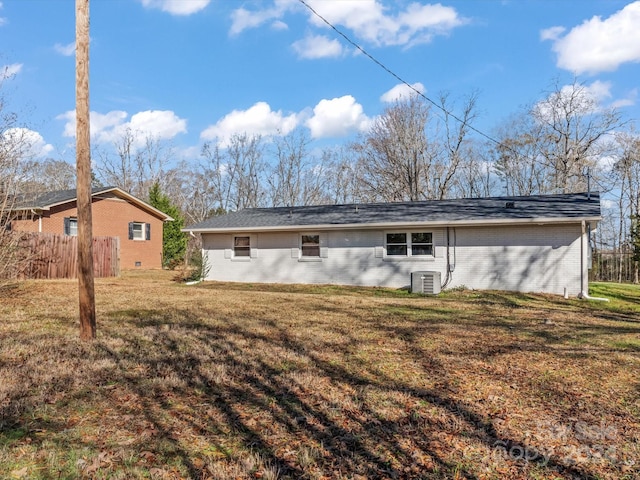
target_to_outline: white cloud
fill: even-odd
[[[638,91],[635,89],[630,91],[625,98],[617,99],[613,100],[612,87],[612,83],[603,81],[595,81],[588,85],[577,84],[564,86],[557,92],[552,93],[549,97],[539,102],[534,106],[534,110],[540,119],[545,119],[550,120],[553,116],[553,108],[557,105],[566,105],[571,104],[571,108],[581,114],[587,115],[600,112],[606,108],[618,108],[633,105],[635,105]]]
[[[599,16],[595,16],[570,30],[565,36],[554,39],[552,50],[557,53],[557,66],[578,74],[587,73],[593,74],[606,71],[614,71],[622,64],[632,62],[640,62],[640,18],[640,0],[629,4],[622,9],[604,20]]]
[[[595,110],[608,106],[617,108],[634,105],[637,97],[637,89],[634,89],[629,92],[626,97],[612,100],[613,96],[611,90],[613,86],[611,82],[597,80],[589,85],[585,85],[582,92],[583,100],[591,102],[594,106]],[[569,95],[574,87],[566,86],[562,90],[563,95]]]
[[[93,139],[100,142],[100,143],[111,140],[101,136],[107,132],[111,131],[124,124],[127,117],[127,113],[123,111],[111,111],[106,114],[102,114],[95,112],[90,112],[90,131]],[[57,116],[56,119],[66,121],[64,127],[63,136],[73,138],[76,133],[76,114],[75,110],[71,110]]]
[[[264,12],[254,13],[244,8],[238,8],[232,12],[231,16],[232,24],[230,31],[230,35],[236,35],[247,29],[256,27],[269,20],[275,18],[270,13]]]
[[[284,22],[280,20],[275,20],[271,25],[272,30],[281,31],[287,30],[289,29],[288,25]]]
[[[23,64],[19,64],[15,64],[5,65],[0,68],[0,81],[2,80],[11,78],[21,72]]]
[[[313,0],[308,2],[321,16],[334,25],[342,25],[350,29],[360,38],[377,45],[405,45],[409,46],[421,43],[426,43],[432,40],[433,36],[446,34],[455,28],[468,22],[459,16],[455,9],[438,4],[426,4],[410,3],[405,10],[395,15],[388,15],[385,7],[377,0],[345,0],[338,2],[330,2],[319,0]],[[317,26],[322,27],[327,25],[319,18],[310,12],[310,21]]]
[[[186,120],[179,118],[173,111],[159,111],[155,110],[139,112],[133,115],[127,122],[128,113],[123,111],[113,111],[103,114],[96,112],[90,112],[90,130],[93,141],[100,143],[113,143],[121,139],[128,128],[132,131],[136,139],[136,147],[142,146],[147,137],[163,140],[169,140],[181,133],[187,133]],[[66,120],[63,135],[67,137],[75,137],[76,129],[76,111],[69,111],[58,116],[57,119]]]
[[[593,82],[591,85],[586,86],[586,94],[591,96],[596,102],[601,103],[612,97],[611,90],[612,85],[611,82],[598,81]]]
[[[617,158],[611,156],[605,155],[607,156],[601,156],[596,159],[597,166],[604,172],[612,172],[618,160]]]
[[[232,25],[230,29],[230,35],[236,35],[242,33],[245,29],[255,28],[265,23],[272,22],[273,26],[278,26],[286,25],[281,19],[287,11],[297,8],[299,3],[294,0],[275,0],[273,7],[263,9],[256,11],[252,11],[248,10],[243,7],[234,10],[231,15]]]
[[[533,107],[539,119],[552,121],[554,114],[554,110],[559,105],[564,105],[571,103],[573,109],[577,110],[582,114],[588,114],[595,113],[601,108],[602,102],[611,96],[610,90],[611,86],[610,82],[605,82],[597,81],[589,85],[565,85],[558,91],[553,93],[545,99],[539,102]]]
[[[593,106],[595,111],[603,107],[608,106],[617,108],[627,106],[634,105],[637,95],[637,90],[635,89],[629,92],[625,98],[612,100],[613,96],[611,91],[613,83],[599,80],[587,85],[583,86],[581,91],[582,101],[586,103],[590,102]],[[573,87],[569,85],[563,87],[561,91],[563,95],[567,96],[571,94]]]
[[[614,108],[620,108],[635,105],[637,100],[638,94],[638,89],[634,89],[627,93],[626,97],[618,99],[612,102],[611,106]]]
[[[203,140],[212,140],[217,139],[221,145],[225,145],[232,135],[237,134],[262,135],[266,136],[271,135],[285,135],[291,132],[297,125],[299,120],[297,114],[284,115],[281,110],[273,111],[267,102],[258,102],[246,110],[234,110],[221,119],[217,123],[206,128],[200,135]]]
[[[173,138],[179,134],[187,132],[187,123],[185,119],[181,119],[172,111],[163,111],[153,110],[151,111],[145,111],[134,114],[129,122],[128,127],[135,132],[139,132],[144,136],[149,136],[160,139],[169,139]]]
[[[105,143],[115,141],[116,132],[125,129],[125,121],[127,117],[127,112],[123,111],[112,111],[105,114],[94,112],[90,112],[90,131],[93,138],[99,143]],[[75,122],[76,120],[75,111],[72,111],[72,118],[73,122],[70,126],[68,122],[65,128],[65,136],[75,137],[76,126]]]
[[[542,41],[549,40],[557,40],[566,30],[566,28],[561,26],[556,26],[541,30],[540,34],[540,38]]]
[[[341,25],[353,31],[356,36],[375,45],[399,45],[410,46],[431,41],[435,35],[446,35],[455,28],[468,23],[467,19],[460,17],[455,9],[438,3],[422,5],[416,2],[409,4],[406,9],[394,15],[388,13],[388,8],[382,5],[379,0],[344,0],[338,1],[308,0],[308,4],[320,15],[333,25]],[[257,27],[269,21],[279,20],[287,13],[294,10],[301,11],[299,3],[293,0],[276,0],[272,7],[250,11],[243,7],[235,10],[232,14],[231,34],[238,34],[247,29]],[[325,22],[307,9],[310,24],[320,28],[327,28]]]
[[[175,153],[175,157],[179,159],[186,160],[192,160],[200,158],[202,153],[202,145],[196,145],[194,146],[182,147],[178,147],[173,150]]]
[[[76,46],[75,41],[65,45],[58,43],[57,42],[54,46],[54,50],[58,53],[64,56],[71,56],[75,54],[75,50]]]
[[[391,89],[384,93],[380,98],[381,101],[385,103],[392,103],[402,98],[406,99],[412,96],[417,94],[416,91],[424,94],[426,90],[423,84],[418,82],[409,86],[405,84],[399,84],[395,86]]]
[[[36,158],[41,158],[45,157],[54,150],[54,147],[46,142],[40,133],[26,128],[10,128],[2,133],[3,141],[5,147],[9,146],[11,153],[16,155],[23,159]]]
[[[343,55],[343,47],[337,39],[329,39],[328,37],[321,35],[308,35],[303,39],[295,42],[291,45],[300,58],[310,59],[314,59],[332,57],[337,57]]]
[[[186,16],[197,12],[207,7],[211,0],[140,0],[144,7],[158,9],[173,15],[182,15]]]
[[[3,17],[0,17],[0,27],[6,24],[7,23],[7,19]],[[3,7],[3,4],[4,3],[0,2],[0,11]]]
[[[340,137],[345,136],[356,131],[364,131],[370,124],[370,119],[364,114],[362,105],[358,104],[351,95],[346,95],[342,97],[329,100],[325,99],[321,100],[313,109],[313,116],[306,121],[306,125],[310,130],[313,138],[334,137]]]

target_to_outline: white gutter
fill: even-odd
[[[608,302],[610,301],[609,299],[600,297],[590,297],[588,293],[588,271],[585,276],[585,270],[588,259],[587,260],[589,244],[588,246],[589,239],[587,233],[586,222],[584,219],[581,223],[581,291],[577,298],[588,300]]]
[[[581,219],[563,218],[538,218],[516,219],[490,219],[468,220],[440,221],[433,222],[427,221],[405,222],[358,223],[346,224],[327,224],[272,226],[237,227],[182,229],[183,232],[211,233],[226,233],[259,232],[316,230],[373,229],[435,227],[474,226],[508,226],[516,224],[533,225],[558,224],[574,224],[579,221],[586,222],[598,222],[603,218],[598,216]]]

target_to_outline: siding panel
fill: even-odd
[[[207,279],[212,280],[248,282],[340,284],[400,288],[409,286],[411,272],[421,270],[439,271],[444,282],[447,269],[446,246],[446,228],[434,229],[435,256],[427,259],[385,258],[380,254],[384,240],[384,232],[375,230],[359,230],[319,232],[327,237],[327,257],[305,261],[298,258],[298,234],[289,232],[255,233],[260,255],[242,262],[225,257],[225,249],[230,248],[231,236],[219,234],[203,234],[203,245],[211,260],[212,267]],[[566,287],[570,295],[577,295],[580,291],[580,225],[539,226],[532,225],[507,227],[473,227],[450,229],[449,257],[455,265],[448,287],[465,286],[469,288],[545,292],[561,294]]]

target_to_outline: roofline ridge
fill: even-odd
[[[519,195],[505,195],[485,197],[464,197],[437,199],[429,199],[409,201],[372,202],[358,203],[360,202],[342,203],[338,203],[334,204],[330,203],[307,205],[279,206],[273,207],[254,207],[244,208],[227,214],[238,213],[245,211],[272,211],[277,210],[315,208],[324,207],[331,207],[335,208],[342,207],[363,207],[389,205],[411,205],[429,203],[445,202],[476,201],[514,200],[536,198],[558,198],[574,196],[600,196],[600,191],[585,192],[557,193],[551,194]]]

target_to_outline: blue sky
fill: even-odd
[[[233,133],[284,134],[297,127],[304,128],[317,146],[343,145],[368,126],[401,91],[399,81],[354,48],[297,0],[253,1],[217,0],[91,0],[91,101],[93,147],[109,148],[126,127],[165,140],[175,147],[176,159],[195,160],[204,141],[224,143]],[[604,106],[618,106],[627,119],[639,119],[638,92],[640,85],[640,2],[609,0],[550,1],[538,0],[473,0],[441,2],[370,0],[306,0],[307,4],[393,72],[435,100],[444,90],[454,99],[478,91],[479,118],[474,126],[488,134],[517,109],[541,99],[555,82],[570,84],[576,75]],[[74,76],[75,2],[71,0],[0,0],[0,74],[4,99],[30,133],[33,155],[74,161]]]

